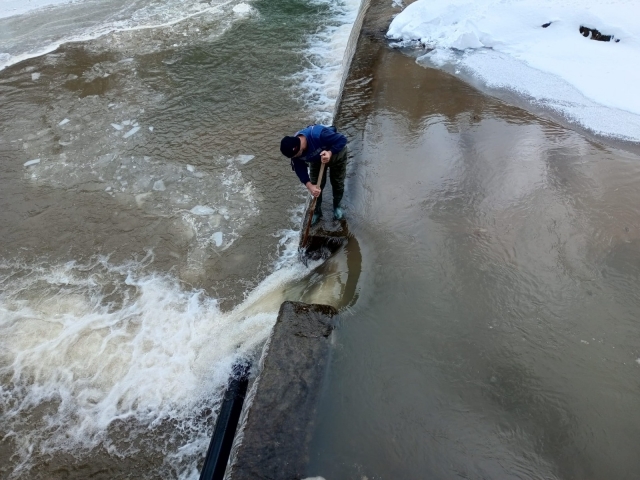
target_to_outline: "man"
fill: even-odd
[[[312,219],[312,225],[316,224],[322,216],[322,190],[326,183],[327,176],[329,176],[333,191],[333,203],[334,219],[341,220],[344,214],[341,204],[344,191],[344,184],[346,175],[347,153],[347,139],[333,127],[327,127],[320,125],[311,125],[299,131],[293,136],[287,136],[282,139],[280,149],[285,156],[291,159],[291,166],[302,183],[313,197],[317,197],[316,209]],[[321,163],[325,164],[326,173],[323,177],[320,188],[316,187]],[[309,166],[309,173],[307,169],[307,162]]]

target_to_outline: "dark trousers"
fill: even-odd
[[[333,205],[334,209],[340,205],[343,197],[347,163],[348,152],[346,147],[338,153],[333,155],[331,159],[325,166],[325,172],[322,179],[321,188],[323,191],[326,184],[327,175],[329,176],[333,192]],[[321,161],[310,163],[310,179],[313,184],[317,184],[321,163]],[[322,202],[322,192],[316,203],[316,211],[320,210]]]

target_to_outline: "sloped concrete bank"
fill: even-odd
[[[264,348],[259,367],[259,373],[249,393],[231,461],[225,478],[236,480],[271,479],[303,479],[308,461],[308,449],[316,400],[320,391],[330,352],[330,336],[333,329],[337,310],[331,306],[284,301],[270,338]]]

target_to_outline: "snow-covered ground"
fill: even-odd
[[[387,35],[405,45],[419,43],[431,50],[417,60],[422,63],[473,76],[490,88],[508,89],[524,96],[537,106],[551,110],[595,133],[640,142],[640,0],[419,0],[411,4],[394,19]],[[579,31],[581,26],[595,29],[620,41],[602,42],[583,37]]]

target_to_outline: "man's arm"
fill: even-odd
[[[296,174],[300,180],[302,184],[306,187],[311,195],[315,197],[319,196],[321,192],[321,189],[312,184],[309,177],[306,162],[298,158],[292,158],[292,165]]]
[[[307,166],[306,162],[298,158],[292,158],[291,160],[293,169],[300,180],[302,184],[306,185],[310,180]]]
[[[347,142],[347,138],[343,135],[337,132],[334,132],[330,129],[324,126],[322,132],[321,130],[320,138],[322,145],[328,146],[330,150],[333,154],[337,154],[346,146]]]

